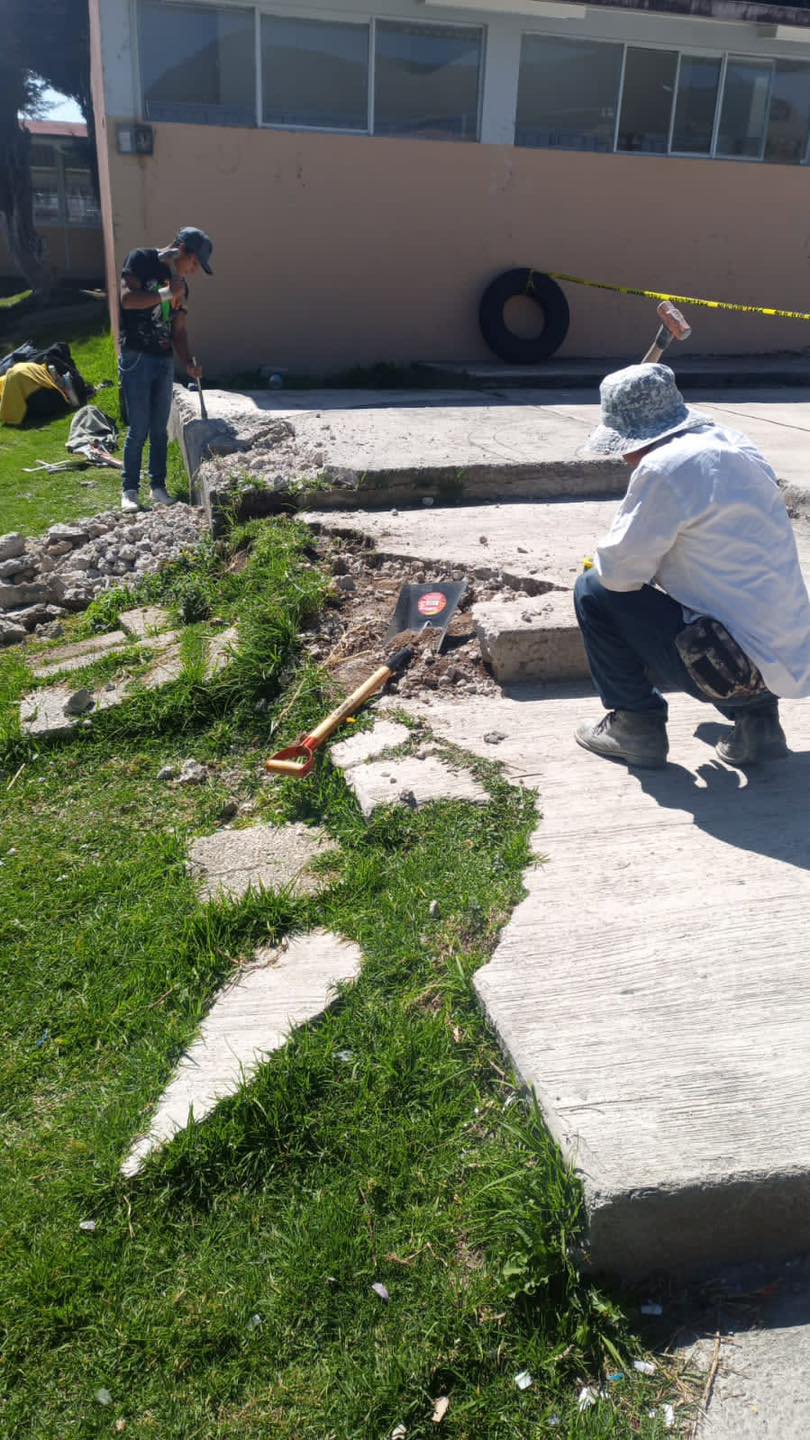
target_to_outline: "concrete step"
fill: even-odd
[[[597,390],[603,376],[634,362],[634,358],[620,357],[565,358],[553,357],[539,366],[515,366],[503,362],[459,364],[453,363],[428,365],[448,386],[461,379],[483,390],[502,389],[556,390],[564,388]],[[665,360],[676,370],[679,385],[684,391],[706,386],[718,389],[806,385],[810,382],[810,359],[801,354],[708,356],[694,355],[673,346]]]
[[[810,843],[805,801],[810,773],[810,705],[784,701],[783,718],[793,755],[745,776],[718,763],[711,746],[725,729],[713,709],[680,695],[671,698],[670,763],[664,771],[630,771],[580,750],[572,738],[576,725],[604,713],[592,695],[522,689],[506,697],[404,704],[438,736],[492,759],[484,734],[497,729],[504,737],[496,751],[509,777],[538,790],[543,817],[533,843],[539,865],[525,874],[527,897],[513,914],[494,955],[474,981],[485,1012],[525,1086],[537,1094],[550,1130],[582,1178],[589,1222],[589,1259],[593,1268],[632,1277],[663,1269],[680,1274],[717,1262],[782,1255],[810,1248],[810,978],[807,967],[807,895]]]

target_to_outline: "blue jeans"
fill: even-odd
[[[123,348],[119,360],[119,375],[129,428],[124,450],[123,489],[139,491],[143,448],[148,437],[150,443],[149,473],[152,486],[165,485],[167,469],[168,423],[171,409],[174,374],[174,356],[155,356]]]
[[[657,713],[666,718],[669,709],[660,689],[685,692],[705,703],[714,703],[694,684],[675,646],[675,637],[686,626],[681,605],[662,591],[646,584],[638,591],[624,592],[612,591],[603,586],[594,569],[577,577],[574,593],[575,608],[595,686],[607,710]],[[778,713],[778,700],[769,694],[754,699],[715,707],[731,721],[742,710]]]

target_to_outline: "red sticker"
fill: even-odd
[[[447,607],[447,597],[441,592],[431,592],[421,596],[417,602],[417,610],[420,615],[432,617],[441,613]]]

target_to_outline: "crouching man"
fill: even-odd
[[[644,767],[663,767],[668,754],[666,689],[682,691],[715,705],[734,727],[716,746],[720,759],[732,765],[746,766],[788,754],[778,712],[778,697],[810,696],[810,599],[801,571],[792,527],[773,470],[745,435],[725,429],[685,404],[670,368],[660,365],[635,365],[605,377],[601,387],[602,423],[589,441],[590,454],[621,456],[632,470],[627,491],[609,531],[595,553],[594,564],[575,583],[575,607],[595,685],[608,712],[596,725],[580,725],[575,740],[598,755]]]

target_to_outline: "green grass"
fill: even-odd
[[[31,298],[33,292],[29,289],[10,295],[0,297],[0,309],[4,309],[11,310],[25,301]]]
[[[97,469],[41,475],[22,473],[39,459],[49,463],[69,459],[65,446],[70,427],[71,413],[48,422],[17,427],[0,426],[0,532],[18,530],[30,536],[42,533],[52,522],[65,522],[119,505],[122,478],[119,471]],[[113,388],[102,390],[92,402],[112,418],[119,428],[119,458],[126,432],[121,422],[115,349],[110,331],[99,331],[96,321],[86,324],[69,337],[72,354],[81,374],[96,387],[104,380],[113,380]],[[179,446],[170,444],[168,487],[173,494],[188,496],[187,481]]]
[[[638,1351],[618,1301],[578,1274],[582,1196],[533,1110],[523,1108],[473,997],[471,981],[520,895],[536,814],[531,796],[502,782],[494,765],[477,767],[491,795],[484,809],[456,804],[384,813],[365,825],[341,778],[322,763],[307,782],[266,783],[262,758],[322,715],[329,699],[320,674],[296,659],[300,632],[325,596],[324,581],[307,559],[304,528],[279,521],[247,527],[234,542],[253,544],[248,568],[234,576],[211,548],[193,575],[181,566],[150,583],[149,595],[180,605],[191,578],[212,612],[240,617],[240,657],[210,688],[190,679],[102,717],[67,744],[33,748],[7,725],[0,751],[0,1084],[4,1164],[0,1173],[0,1433],[9,1440],[107,1437],[124,1421],[127,1435],[177,1440],[385,1440],[399,1423],[413,1440],[438,1433],[459,1440],[664,1436],[661,1420],[649,1417],[661,1382],[627,1377],[627,1358]],[[137,1181],[123,1183],[117,1169],[220,984],[255,948],[320,924],[357,941],[364,953],[363,975],[320,1024],[305,1027],[203,1125],[183,1132]],[[248,806],[252,818],[319,820],[342,845],[337,875],[318,899],[270,893],[202,908],[184,866],[189,837],[211,831],[228,800]],[[189,792],[157,783],[158,769],[191,753],[212,767],[209,785]],[[27,681],[19,656],[0,657],[0,704],[8,714]],[[601,1403],[580,1416],[575,1399],[582,1381],[624,1370]],[[125,594],[95,606],[85,627],[112,623]],[[445,1393],[452,1403],[440,1431],[430,1421],[434,1399]],[[513,1381],[526,1368],[535,1382],[521,1393]],[[370,1288],[378,1280],[391,1292],[387,1305]],[[79,1231],[81,1219],[96,1220],[94,1236]]]

